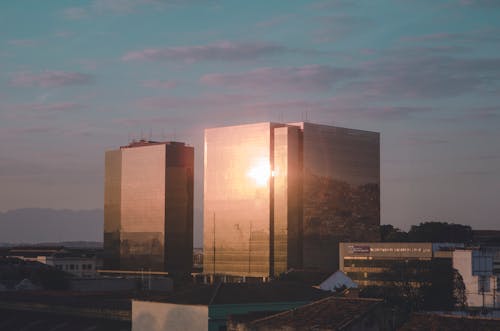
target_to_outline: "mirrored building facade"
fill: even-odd
[[[142,140],[122,147],[118,150],[107,151],[105,157],[104,247],[104,259],[105,269],[130,271],[134,270],[155,271],[190,272],[192,264],[193,217],[193,171],[194,149],[180,142],[155,142]]]
[[[257,277],[277,276],[291,268],[308,268],[329,271],[338,269],[338,242],[352,240],[375,241],[379,239],[380,207],[379,133],[307,123],[260,123],[255,124],[208,129],[205,132],[204,240],[204,273]]]

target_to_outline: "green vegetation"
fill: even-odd
[[[413,225],[408,232],[398,229],[391,225],[381,225],[380,230],[381,242],[440,242],[463,243],[472,243],[473,235],[471,226],[444,222],[424,222],[417,225]]]

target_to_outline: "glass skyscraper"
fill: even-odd
[[[379,239],[380,209],[380,152],[379,133],[306,123],[259,123],[253,124],[209,129],[205,130],[204,243],[204,273],[257,277],[277,276],[290,268],[307,268],[328,271],[338,270],[338,245],[340,241],[375,241]]]
[[[178,142],[156,142],[141,140],[132,143],[117,150],[107,151],[105,157],[105,192],[104,215],[104,261],[105,269],[130,271],[134,270],[155,271],[189,272],[192,265],[193,221],[193,172],[194,148]]]

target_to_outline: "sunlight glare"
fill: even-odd
[[[260,158],[251,169],[248,171],[247,176],[254,180],[255,183],[259,186],[263,186],[267,185],[269,178],[270,177],[272,173],[270,167],[269,161],[265,158]]]

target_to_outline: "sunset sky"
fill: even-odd
[[[301,1],[134,0],[34,1],[2,1],[0,5],[0,211],[31,207],[77,210],[103,208],[104,151],[126,144],[131,138],[186,141],[196,149],[196,225],[201,225],[203,160],[203,128],[266,121],[294,122],[306,119],[312,122],[381,132],[381,170],[382,222],[404,228],[425,220],[437,220],[469,224],[476,228],[500,229],[500,0]]]

